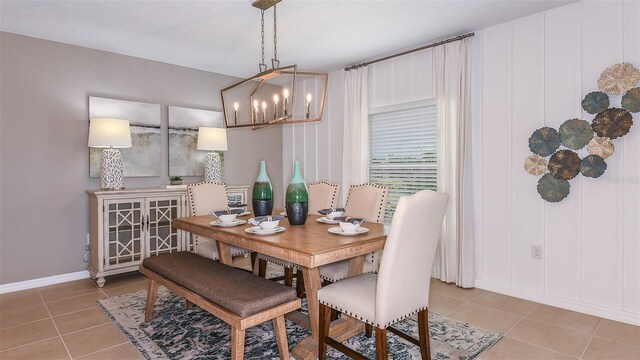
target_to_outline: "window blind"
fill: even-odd
[[[385,217],[385,223],[390,222],[400,197],[412,194],[420,190],[437,188],[437,112],[436,105],[430,105],[374,114],[369,115],[369,180],[374,183],[389,187],[389,191]]]

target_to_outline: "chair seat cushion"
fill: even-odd
[[[247,272],[203,257],[189,252],[178,252],[149,257],[143,260],[143,266],[179,284],[185,288],[244,318],[293,300],[297,299],[296,291],[292,288],[253,275]]]
[[[219,259],[216,243],[214,240],[201,236],[197,236],[197,246],[194,247],[195,253],[206,258],[215,260]],[[238,247],[231,245],[230,248],[231,256],[237,256],[251,252],[249,250]]]
[[[331,263],[326,265],[320,266],[319,270],[321,278],[332,282],[336,282],[347,278],[348,274],[349,260],[343,260],[333,263]],[[373,264],[364,260],[363,273],[374,273],[378,271],[378,268]]]
[[[258,258],[265,260],[284,267],[287,268],[296,267],[296,265],[287,261],[283,260],[277,258],[262,254],[258,254]]]
[[[317,294],[319,302],[360,320],[370,324],[374,324],[376,288],[377,278],[377,274],[368,273],[348,278],[321,288]]]

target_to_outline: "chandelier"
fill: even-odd
[[[276,5],[282,0],[256,0],[251,5],[261,10],[261,61],[259,65],[259,73],[249,78],[240,81],[221,90],[221,94],[225,123],[227,128],[251,127],[257,129],[272,125],[318,121],[322,119],[328,80],[328,73],[322,72],[298,71],[297,65],[280,66],[277,50],[277,18]],[[265,54],[264,23],[265,11],[273,7],[274,36],[273,41],[273,56],[270,69],[265,62]]]

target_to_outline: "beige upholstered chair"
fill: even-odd
[[[376,345],[377,359],[386,359],[386,329],[398,335],[397,330],[389,326],[413,314],[418,313],[419,330],[420,340],[413,339],[402,332],[400,336],[420,346],[423,359],[430,359],[428,324],[428,311],[430,283],[429,279],[448,200],[447,194],[426,190],[400,199],[386,240],[378,274],[364,274],[349,278],[324,287],[317,292],[320,305],[319,326],[320,330],[319,347],[320,359],[325,359],[327,344],[343,352],[350,352],[345,346],[329,337],[330,308],[338,310],[345,314],[363,321],[367,324],[376,327]]]
[[[368,184],[355,185],[351,186],[345,206],[345,215],[353,217],[363,217],[367,222],[382,223],[384,220],[388,190],[388,188],[383,186],[367,183]],[[319,270],[322,278],[327,281],[334,282],[341,280],[347,277],[348,271],[348,260],[338,262],[321,266]],[[366,254],[363,271],[366,273],[377,272],[382,251]]]
[[[187,186],[188,197],[190,204],[190,210],[191,216],[208,215],[214,211],[221,210],[228,208],[228,202],[226,185],[222,183],[206,182],[191,184]],[[215,240],[197,235],[193,235],[194,251],[198,255],[218,261],[219,257]],[[250,253],[250,251],[245,249],[240,248],[230,245],[231,255],[234,256]]]

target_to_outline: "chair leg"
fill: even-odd
[[[244,330],[240,330],[232,326],[231,331],[231,360],[240,360],[244,359],[244,352],[245,332]]]
[[[250,254],[250,259],[251,263],[252,271],[255,275],[255,270],[257,258],[258,253],[252,251]]]
[[[297,297],[300,298],[304,298],[305,296],[305,292],[303,275],[301,270],[297,270],[296,273],[296,278],[297,280],[296,285]]]
[[[285,267],[284,270],[284,284],[289,287],[291,287],[293,283],[293,267]]]
[[[267,260],[261,259],[259,259],[259,263],[258,276],[263,277],[261,278],[266,278]]]
[[[373,326],[371,324],[365,323],[365,335],[367,338],[371,338],[372,336],[373,330]]]
[[[422,360],[431,360],[430,345],[430,335],[429,331],[428,308],[419,312],[418,313],[419,337]]]
[[[273,325],[280,357],[281,360],[288,360],[290,359],[286,329],[286,326],[284,316],[279,316],[273,319]]]
[[[153,314],[154,307],[157,294],[158,284],[156,281],[149,279],[148,289],[147,300],[145,316],[145,322],[151,321]]]
[[[194,304],[188,300],[185,299],[186,304],[186,308],[189,310],[193,309]]]
[[[330,318],[330,313],[331,308],[323,304],[319,304],[319,331],[318,346],[319,360],[326,360],[327,343],[324,341],[325,337],[329,336],[329,331],[331,319]]]
[[[376,354],[378,360],[384,360],[388,359],[387,348],[387,340],[386,329],[382,329],[377,327],[375,329],[376,336],[375,334],[376,340]]]

